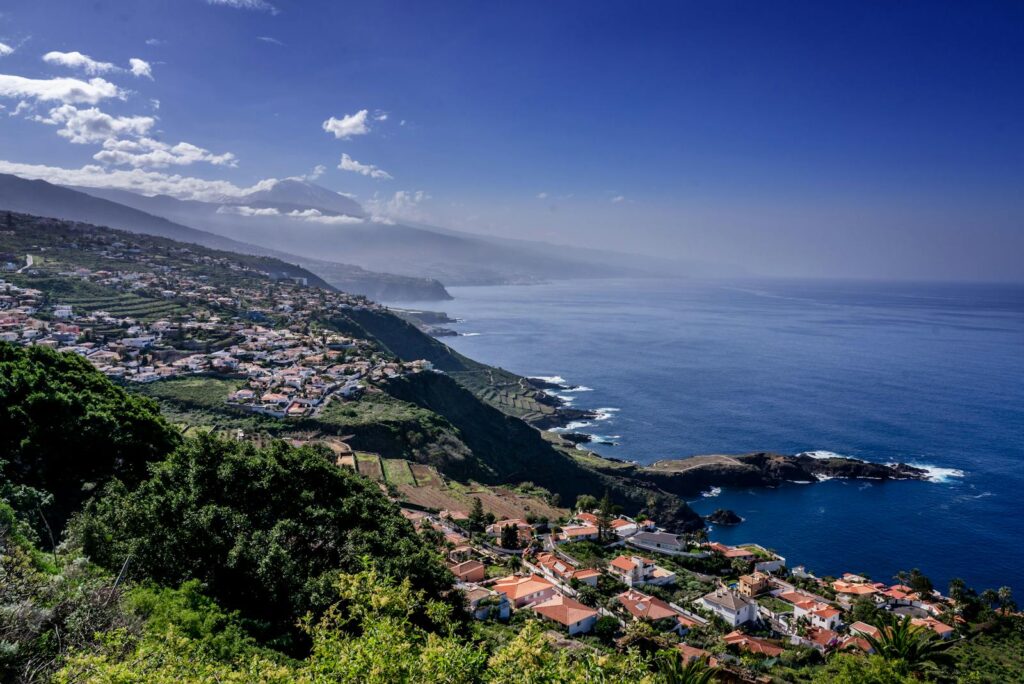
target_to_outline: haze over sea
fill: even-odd
[[[903,461],[932,468],[933,482],[832,481],[767,490],[727,490],[691,503],[700,514],[725,506],[747,519],[738,527],[714,529],[711,537],[727,542],[759,541],[819,575],[859,571],[884,581],[901,569],[920,568],[941,586],[957,575],[979,590],[1008,584],[1024,592],[1024,518],[1018,513],[1024,482],[1024,286],[797,281],[698,282],[659,280],[564,281],[536,286],[451,288],[456,299],[442,308],[463,321],[455,328],[468,335],[444,340],[472,358],[530,376],[557,376],[584,389],[561,394],[580,408],[605,409],[600,420],[578,429],[613,440],[617,446],[591,446],[601,454],[643,462],[710,453],[829,451],[877,462]]]

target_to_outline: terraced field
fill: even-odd
[[[357,451],[355,455],[356,469],[358,473],[373,480],[380,482],[384,481],[384,472],[380,457],[375,454],[370,454]]]
[[[410,462],[402,459],[381,459],[375,455],[356,453],[357,473],[380,482],[385,482],[398,488],[402,501],[433,510],[449,510],[466,512],[471,509],[474,498],[480,498],[485,510],[494,513],[497,518],[524,518],[529,514],[554,520],[569,514],[567,510],[551,505],[542,498],[499,487],[490,487],[474,483],[466,484],[446,481],[432,466]]]
[[[50,303],[71,305],[76,312],[105,311],[114,316],[121,317],[130,317],[138,320],[149,321],[186,314],[190,308],[174,300],[149,298],[92,283],[65,278],[33,277],[24,279],[26,285],[40,290],[46,294]]]

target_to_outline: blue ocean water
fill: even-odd
[[[443,308],[464,321],[455,328],[468,335],[444,340],[470,357],[530,376],[559,376],[585,390],[563,394],[581,408],[603,409],[602,419],[580,429],[612,439],[617,446],[593,448],[608,455],[644,462],[702,454],[771,450],[786,453],[825,450],[879,462],[901,461],[933,467],[934,482],[833,481],[768,490],[729,490],[691,503],[702,514],[720,506],[734,509],[747,520],[737,527],[715,529],[711,537],[728,542],[759,541],[818,574],[861,572],[884,581],[901,569],[920,568],[941,586],[958,576],[979,589],[1009,585],[1024,589],[1024,286],[908,284],[873,284],[858,282],[760,281],[722,283],[658,280],[608,280],[511,287],[451,288],[456,299]]]

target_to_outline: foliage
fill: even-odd
[[[306,611],[320,612],[331,603],[330,582],[338,568],[358,569],[364,556],[377,559],[384,573],[409,578],[413,585],[439,596],[450,584],[450,576],[434,552],[423,545],[411,526],[373,484],[331,464],[324,454],[308,448],[294,449],[279,441],[264,449],[203,434],[184,443],[164,461],[152,466],[150,478],[133,490],[117,480],[106,487],[101,498],[90,503],[74,525],[74,536],[93,559],[112,570],[130,557],[134,575],[172,586],[195,578],[207,585],[210,595],[228,610],[237,610],[267,638],[284,635]]]
[[[710,668],[706,659],[689,659],[685,664],[677,651],[663,651],[658,653],[656,658],[658,675],[657,682],[661,684],[708,684],[715,680],[716,668]]]
[[[7,462],[0,474],[10,482],[40,490],[53,499],[48,518],[56,538],[71,513],[79,507],[92,488],[115,477],[131,485],[145,477],[147,462],[162,457],[178,443],[180,436],[159,414],[153,401],[127,393],[116,386],[78,355],[59,353],[43,347],[19,347],[0,342],[0,454]],[[31,517],[38,520],[41,512],[31,511]]]
[[[947,652],[951,644],[943,641],[933,632],[927,629],[913,625],[910,620],[897,615],[883,612],[879,614],[876,623],[880,632],[876,635],[864,634],[863,638],[868,642],[876,654],[886,660],[900,662],[912,673],[934,670],[937,664],[951,664],[952,659]]]
[[[916,684],[919,680],[909,674],[905,663],[898,660],[890,660],[877,656],[861,656],[849,654],[837,654],[830,659],[825,667],[816,671],[811,681],[815,684]]]

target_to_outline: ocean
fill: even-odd
[[[706,283],[681,280],[595,280],[527,286],[450,288],[455,300],[438,307],[462,321],[454,327],[464,335],[443,340],[469,357],[525,375],[563,379],[579,389],[561,394],[576,407],[600,410],[600,419],[574,427],[616,444],[591,446],[598,453],[643,463],[707,453],[827,451],[877,462],[899,461],[927,467],[932,476],[928,482],[830,481],[771,489],[714,491],[690,503],[701,514],[725,506],[746,519],[737,527],[712,529],[711,537],[728,543],[759,542],[818,575],[857,572],[885,581],[902,569],[920,568],[942,588],[954,576],[979,589],[1009,585],[1024,591],[1024,286],[835,282],[774,280]]]

